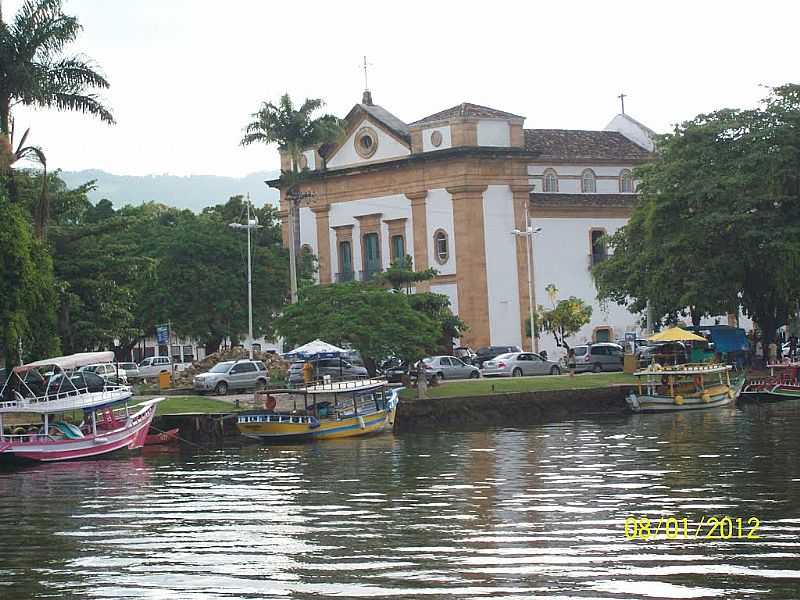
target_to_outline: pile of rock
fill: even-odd
[[[249,350],[239,347],[234,348],[210,354],[201,360],[193,362],[191,366],[177,373],[175,377],[175,387],[191,387],[194,376],[208,371],[219,362],[244,359],[249,358]],[[263,361],[272,379],[277,379],[281,378],[285,380],[288,375],[289,363],[276,354],[256,352],[253,359]]]

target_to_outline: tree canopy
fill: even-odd
[[[557,346],[568,348],[567,338],[575,335],[582,327],[590,322],[592,313],[592,307],[586,304],[583,300],[573,296],[556,302],[556,297],[558,290],[555,285],[551,283],[546,288],[553,304],[553,309],[547,309],[540,304],[534,313],[535,334],[538,338],[543,331],[552,334]],[[530,319],[526,319],[526,334],[531,337],[531,326]]]
[[[641,181],[640,200],[629,223],[609,238],[612,255],[593,269],[600,299],[627,305],[634,312],[642,311],[649,302],[659,320],[673,320],[688,309],[695,324],[704,316],[736,311],[740,307],[759,324],[768,340],[773,338],[776,328],[786,324],[800,296],[800,113],[800,85],[776,87],[757,109],[726,109],[699,116],[676,127],[672,133],[657,139],[658,158],[636,170],[636,175]]]

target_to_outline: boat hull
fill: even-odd
[[[241,433],[246,437],[266,442],[318,440],[335,439],[368,435],[391,429],[394,415],[393,409],[377,411],[368,415],[345,417],[341,419],[331,420],[312,421],[307,418],[294,418],[302,422],[280,422],[276,419],[282,416],[268,413],[249,415],[250,422],[239,422],[238,427]],[[284,418],[293,418],[288,415]]]
[[[630,394],[626,397],[626,403],[631,411],[637,413],[669,412],[697,410],[704,410],[721,407],[733,403],[740,393],[744,384],[743,380],[735,383],[730,387],[718,393],[709,394],[707,400],[700,396],[688,396],[684,398],[681,404],[676,404],[674,398],[669,396],[658,396]]]
[[[144,445],[148,446],[153,445],[162,445],[174,443],[178,441],[179,433],[179,428],[175,428],[170,430],[165,431],[155,434],[148,434],[145,439]]]
[[[129,417],[124,426],[117,429],[75,439],[56,439],[21,441],[7,440],[0,443],[0,458],[7,461],[18,461],[53,462],[97,457],[125,449],[134,450],[143,446],[159,400],[152,400],[143,403],[141,409]]]

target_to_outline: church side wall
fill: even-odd
[[[452,196],[444,189],[433,189],[428,192],[426,203],[426,208],[428,260],[428,265],[436,269],[440,275],[452,275],[456,273],[456,242],[454,232],[453,207]],[[448,258],[443,264],[438,259],[433,241],[433,237],[437,230],[442,230],[447,234],[449,247]]]
[[[521,331],[519,325],[520,311],[516,241],[511,232],[515,227],[515,219],[512,193],[508,185],[489,185],[484,193],[484,229],[489,313],[490,343],[494,345],[522,345]]]
[[[627,222],[625,218],[538,218],[533,216],[533,225],[542,229],[534,238],[535,303],[548,308],[552,307],[545,288],[552,282],[558,289],[556,301],[575,296],[593,307],[591,322],[566,341],[572,346],[590,342],[595,328],[607,326],[613,328],[612,341],[624,336],[625,331],[640,331],[638,326],[639,316],[631,313],[625,308],[612,303],[601,307],[596,298],[596,289],[590,272],[591,230],[603,229],[610,235]],[[543,333],[539,343],[540,349],[545,349],[550,357],[558,357],[564,354],[563,349],[557,348],[551,334]]]

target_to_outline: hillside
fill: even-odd
[[[259,206],[266,202],[277,204],[279,192],[266,186],[264,181],[278,177],[278,171],[266,171],[253,173],[241,178],[207,175],[176,176],[172,175],[155,175],[139,176],[117,175],[100,170],[91,169],[79,171],[61,171],[60,176],[71,189],[92,180],[96,180],[96,189],[89,193],[90,201],[95,202],[103,198],[110,199],[115,207],[152,201],[176,207],[190,209],[196,212],[207,206],[224,203],[232,196],[249,194],[254,203]]]

